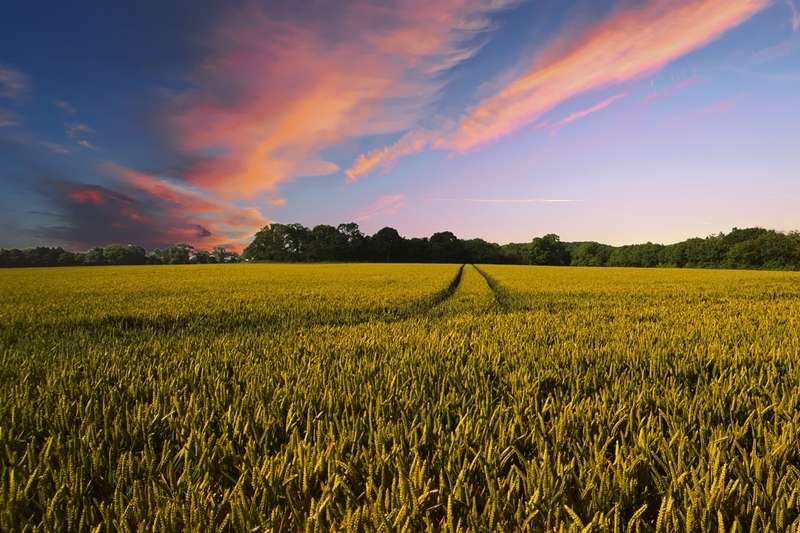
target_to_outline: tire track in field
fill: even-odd
[[[503,311],[507,311],[512,309],[514,303],[514,299],[509,290],[504,287],[496,280],[482,269],[473,264],[471,266],[483,277],[493,294],[498,307]]]
[[[461,285],[466,265],[462,264],[445,288],[432,294],[404,304],[400,303],[394,307],[382,310],[371,310],[353,315],[348,312],[340,315],[314,314],[303,316],[257,315],[243,315],[227,312],[212,314],[193,314],[182,316],[158,316],[152,317],[121,315],[108,316],[98,319],[86,319],[60,324],[49,324],[48,329],[55,337],[67,335],[84,335],[97,339],[127,335],[140,335],[151,336],[167,334],[191,335],[209,328],[218,334],[259,330],[266,332],[276,332],[298,328],[325,326],[353,326],[370,322],[392,323],[419,317],[429,316],[433,310],[439,308],[455,294]],[[10,341],[15,343],[26,337],[31,324],[19,323],[10,326],[16,333]],[[42,324],[36,324],[35,329],[40,330]]]
[[[443,303],[455,294],[461,284],[463,277],[464,269],[466,265],[462,264],[459,268],[455,276],[444,290],[437,293],[427,302],[422,305],[429,310]]]

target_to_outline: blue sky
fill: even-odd
[[[78,249],[115,242],[134,242],[153,247],[177,242],[242,248],[258,228],[271,221],[333,224],[353,220],[369,233],[389,224],[410,237],[447,229],[464,238],[480,237],[499,242],[523,241],[553,231],[566,240],[596,240],[617,244],[647,241],[670,242],[753,224],[788,231],[800,227],[800,16],[793,0],[491,1],[472,0],[361,2],[160,2],[112,5],[97,2],[53,3],[46,9],[19,2],[5,8],[0,34],[0,247],[56,244]]]

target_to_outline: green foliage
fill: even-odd
[[[800,363],[800,277],[793,273],[488,266],[420,265],[260,265],[4,270],[0,278],[0,530],[261,531],[265,530],[630,531],[795,531],[800,525]]]
[[[71,252],[58,248],[39,247],[25,250],[0,250],[0,267],[28,267],[73,266],[132,265],[157,264],[174,264],[230,262],[239,262],[238,254],[231,252],[220,246],[214,248],[212,252],[198,250],[187,244],[180,244],[158,249],[148,254],[142,246],[113,244],[105,247],[96,247],[84,252]]]
[[[376,262],[420,262],[597,266],[728,268],[747,269],[800,270],[800,234],[752,228],[742,230],[735,228],[728,234],[713,235],[704,239],[696,238],[671,245],[649,243],[616,247],[594,242],[564,243],[555,233],[536,238],[530,243],[511,243],[502,246],[479,239],[461,240],[449,231],[435,233],[429,238],[403,238],[395,228],[385,227],[371,236],[364,235],[355,222],[337,226],[319,225],[311,229],[299,224],[282,224],[274,223],[259,230],[243,253],[246,260],[281,262],[367,261]],[[187,244],[177,244],[145,254],[142,248],[135,245],[99,247],[83,253],[68,252],[60,248],[39,247],[27,250],[0,250],[0,267],[96,265],[119,264],[184,264],[189,263],[238,262],[240,256],[217,246],[212,252],[199,251]]]
[[[537,237],[533,239],[530,249],[530,264],[537,265],[544,265],[557,266],[568,265],[570,262],[570,254],[565,244],[561,242],[559,236],[554,234],[549,234],[542,237]]]
[[[714,235],[704,238],[695,238],[669,245],[648,243],[615,247],[594,242],[564,243],[568,258],[567,262],[557,236],[553,235],[537,238],[530,244],[511,243],[501,247],[507,256],[521,262],[544,265],[570,264],[575,266],[660,267],[759,269],[784,270],[800,270],[800,233],[795,232],[785,233],[757,228],[740,229],[734,228],[730,233]]]

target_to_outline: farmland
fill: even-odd
[[[507,266],[322,264],[318,265],[236,265],[11,269],[0,273],[0,530],[240,530],[315,530],[748,531],[800,532],[800,274],[766,272]]]

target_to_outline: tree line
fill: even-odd
[[[503,247],[522,257],[528,256],[531,264],[548,265],[694,268],[768,269],[773,270],[800,270],[800,232],[785,233],[761,228],[734,229],[727,234],[721,233],[702,238],[694,238],[668,245],[649,243],[621,246],[612,246],[594,242],[579,242],[569,243],[561,242],[558,236],[553,234],[535,238],[530,244],[514,244]]]
[[[336,261],[498,263],[544,265],[657,267],[800,269],[800,232],[785,233],[760,228],[734,229],[729,233],[720,233],[704,238],[695,238],[669,245],[649,243],[621,246],[613,246],[596,242],[562,242],[558,235],[552,234],[534,238],[531,242],[500,245],[479,239],[460,240],[450,231],[436,233],[428,238],[403,238],[394,228],[385,227],[371,236],[363,234],[355,222],[336,226],[320,225],[310,229],[300,224],[273,224],[260,230],[242,255],[247,259],[269,261]]]
[[[84,252],[67,251],[60,247],[38,247],[27,249],[0,249],[0,267],[84,266],[117,265],[174,264],[198,264],[239,262],[241,259],[239,255],[222,247],[216,247],[210,251],[196,249],[188,244],[179,244],[149,251],[138,245],[125,245],[113,244],[103,247],[96,247]]]
[[[438,232],[427,238],[405,238],[394,228],[384,227],[372,235],[364,234],[357,224],[351,222],[336,226],[322,225],[308,228],[300,224],[271,224],[258,231],[241,256],[219,247],[209,251],[198,250],[185,243],[150,251],[135,245],[114,245],[94,248],[85,252],[71,252],[61,248],[41,247],[24,250],[0,250],[0,267],[212,263],[225,263],[241,261],[314,262],[330,261],[494,263],[548,265],[702,268],[728,268],[800,270],[800,232],[786,233],[759,228],[738,229],[701,238],[694,238],[668,245],[649,243],[621,246],[613,246],[596,242],[563,242],[555,233],[537,237],[530,242],[501,245],[480,239],[460,239],[448,231]]]

